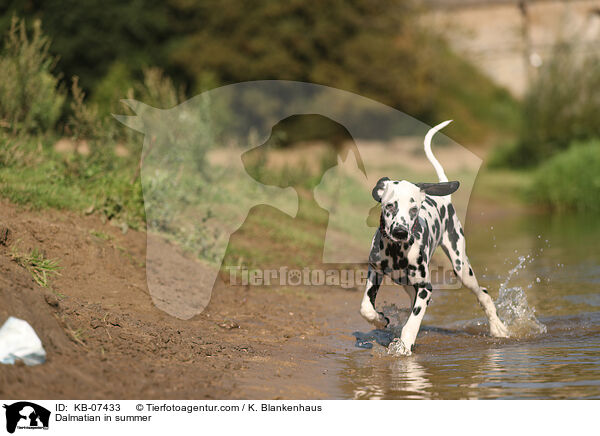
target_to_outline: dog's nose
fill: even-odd
[[[399,226],[392,231],[392,236],[397,239],[406,239],[408,236],[408,232],[406,228]]]

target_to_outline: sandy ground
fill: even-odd
[[[314,363],[322,356],[333,352],[319,339],[332,333],[331,319],[344,320],[345,303],[357,311],[361,293],[356,290],[314,288],[303,290],[301,294],[273,288],[266,289],[227,285],[220,280],[213,292],[212,300],[204,313],[186,322],[170,316],[153,305],[147,289],[144,264],[146,241],[146,233],[130,231],[125,234],[95,217],[55,211],[31,212],[0,201],[0,226],[4,235],[0,243],[0,323],[10,315],[27,320],[36,330],[48,354],[47,363],[33,367],[0,365],[0,396],[4,398],[91,398],[323,398],[328,395],[313,386],[325,386],[314,377],[327,377]],[[48,258],[60,259],[61,274],[51,280],[52,291],[34,283],[30,274],[10,258],[10,250],[15,244],[21,250],[40,247]],[[353,337],[348,337],[346,342],[352,347]]]

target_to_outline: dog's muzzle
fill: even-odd
[[[392,230],[391,235],[394,238],[400,240],[404,240],[408,238],[408,229],[403,226],[398,225]]]

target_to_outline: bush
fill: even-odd
[[[584,212],[600,212],[600,174],[600,140],[596,139],[585,143],[575,143],[566,151],[558,154],[540,166],[535,173],[530,191],[531,196],[539,203],[547,205],[554,209],[563,211],[568,210],[574,210]]]
[[[573,50],[573,45],[562,44],[556,47],[552,56],[539,71],[536,79],[532,84],[524,100],[523,121],[516,146],[505,150],[497,156],[497,163],[507,166],[532,166],[567,148],[574,141],[586,141],[600,136],[600,126],[597,115],[600,111],[600,55],[594,54],[582,55]]]
[[[53,128],[60,116],[65,98],[65,91],[58,86],[59,79],[52,74],[55,59],[48,54],[49,40],[42,34],[39,20],[34,21],[32,36],[28,36],[24,21],[13,18],[0,58],[0,122],[2,126],[9,129],[13,132],[23,131],[30,132],[45,132]]]

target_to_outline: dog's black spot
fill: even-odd
[[[421,290],[419,294],[418,293],[419,298],[424,299],[426,299],[429,294],[427,291],[428,290],[422,289],[424,290]]]
[[[375,301],[379,287],[379,286],[374,284],[374,285],[370,287],[367,291],[367,293],[371,302],[371,303],[374,307],[375,303]]]
[[[414,271],[418,268],[416,266],[411,264],[412,265],[408,265],[408,269],[412,271]]]
[[[488,293],[487,289],[483,288],[482,287],[482,291],[486,294],[488,294]]]
[[[426,275],[426,272],[424,264],[420,264],[422,265],[419,265],[419,271],[422,278],[423,276],[423,279]]]
[[[416,202],[415,201],[415,199],[411,197],[409,201],[412,203]]]
[[[442,205],[440,208],[439,213],[440,211],[440,216],[442,220],[445,218],[446,213],[446,209],[445,205]]]
[[[448,204],[448,218],[446,221],[446,231],[451,244],[452,250],[456,251],[457,255],[460,255],[457,248],[457,244],[459,239],[459,236],[455,228],[454,223],[454,216],[455,212],[452,204]]]
[[[425,202],[434,207],[435,208],[437,207],[437,203],[431,197],[427,196],[425,198]]]
[[[385,259],[381,261],[381,268],[384,272],[388,269],[389,265],[389,263],[387,259]]]
[[[472,276],[473,276],[473,272],[471,268],[469,268],[469,275]]]
[[[382,281],[383,277],[381,274],[379,274],[372,270],[369,270],[369,278],[372,284],[367,291],[367,295],[368,295],[372,305],[374,306],[377,293]]]
[[[427,306],[431,303],[432,299],[432,298],[428,299],[426,302]]]
[[[460,232],[463,237],[464,235],[464,233],[462,228],[460,228]]]
[[[384,248],[384,244],[382,240],[380,240],[379,245],[380,250]]]
[[[396,270],[402,268],[404,253],[402,253],[402,245],[398,243],[389,243],[386,248],[386,255],[390,257],[392,261],[392,269]]]
[[[413,309],[413,313],[415,316],[419,314],[421,310],[421,307],[418,306]]]
[[[392,182],[395,184],[399,184],[399,182],[397,181]]]
[[[408,260],[405,258],[401,258],[399,262],[399,266],[401,269],[405,269],[408,265]]]
[[[422,252],[417,259],[417,263],[420,264],[424,263],[423,262],[423,257]]]

